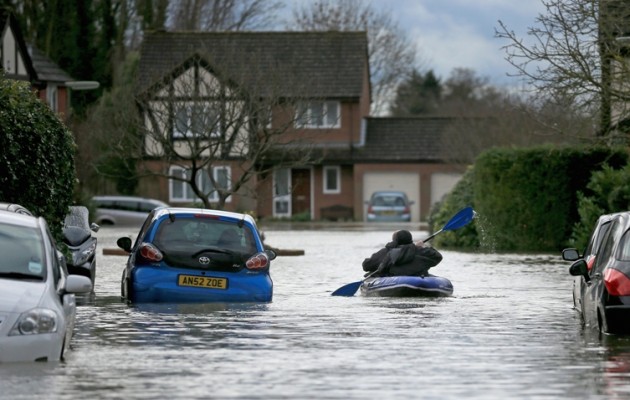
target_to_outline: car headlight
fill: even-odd
[[[94,253],[96,249],[96,243],[92,243],[91,245],[79,252],[73,253],[73,265],[79,266],[88,261],[89,259]]]
[[[9,334],[9,336],[21,335],[42,334],[56,332],[58,324],[57,321],[58,316],[53,310],[41,308],[35,308],[21,314]]]

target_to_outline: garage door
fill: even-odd
[[[419,187],[420,183],[418,174],[405,172],[406,173],[365,173],[363,183],[363,194],[364,206],[363,217],[366,221],[366,215],[367,207],[365,203],[375,191],[390,190],[399,190],[406,193],[410,201],[415,202],[411,207],[411,220],[418,223],[420,214],[419,205],[419,201],[420,191]]]
[[[446,173],[434,173],[431,177],[431,205],[442,200],[443,196],[451,191],[455,186],[462,176],[462,174]]]

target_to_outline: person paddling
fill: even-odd
[[[428,270],[442,261],[442,256],[440,252],[421,241],[414,243],[410,232],[406,230],[398,230],[393,233],[391,242],[387,243],[385,247],[381,249],[370,257],[365,259],[362,264],[363,270],[367,272],[364,276],[425,276],[429,275]]]

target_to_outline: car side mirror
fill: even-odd
[[[275,259],[277,256],[276,252],[270,249],[268,249],[264,251],[267,255],[270,261]]]
[[[132,243],[131,238],[127,237],[122,237],[118,239],[116,243],[117,243],[118,247],[126,251],[127,252],[131,252]]]
[[[573,248],[568,248],[563,250],[562,251],[562,256],[563,260],[570,261],[575,261],[579,259],[580,257],[578,252],[577,249]]]
[[[588,270],[586,261],[583,259],[579,259],[573,263],[569,269],[569,271],[570,275],[575,276],[583,276],[588,277]]]
[[[94,223],[91,223],[90,228],[94,233],[95,231],[95,233],[99,231],[100,227],[99,225],[93,222]]]

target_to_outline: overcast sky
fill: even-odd
[[[505,76],[509,72],[515,72],[505,59],[505,54],[501,47],[508,43],[495,37],[495,30],[500,19],[521,37],[526,36],[527,27],[535,25],[536,17],[545,10],[540,0],[364,0],[376,7],[391,12],[392,18],[397,21],[417,47],[419,67],[423,70],[432,69],[439,78],[446,79],[454,68],[471,68],[480,76],[489,78],[491,84],[498,86],[519,86],[518,79]],[[318,0],[285,0],[290,9],[292,5],[313,2]]]
[[[372,4],[390,11],[416,45],[418,54],[423,67],[430,68],[441,78],[446,78],[454,68],[462,67],[473,69],[481,76],[487,76],[494,85],[516,85],[516,78],[505,77],[507,72],[515,72],[505,59],[505,52],[500,48],[508,42],[495,37],[495,30],[500,20],[522,37],[526,35],[527,28],[536,24],[536,16],[546,11],[539,0],[384,0],[372,0]]]

